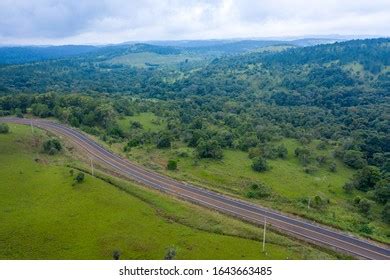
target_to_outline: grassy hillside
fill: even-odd
[[[121,250],[122,259],[162,259],[167,249],[172,247],[176,249],[178,259],[270,259],[334,258],[334,256],[269,231],[266,253],[261,253],[261,229],[187,203],[181,202],[156,192],[138,187],[124,181],[111,179],[114,184],[110,184],[103,180],[87,175],[83,183],[74,185],[68,164],[82,166],[82,163],[73,161],[69,158],[69,150],[57,156],[49,156],[41,153],[41,142],[48,136],[44,132],[36,130],[33,138],[29,127],[10,125],[11,133],[0,135],[0,259],[111,259],[114,250]]]

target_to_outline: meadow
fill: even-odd
[[[343,257],[269,231],[267,235],[266,251],[262,252],[261,247],[262,229],[257,227],[203,208],[172,198],[152,190],[97,172],[96,177],[86,174],[85,181],[74,185],[74,174],[85,167],[84,163],[75,160],[68,149],[57,155],[51,156],[42,153],[41,142],[49,137],[45,132],[35,129],[33,135],[29,127],[10,124],[10,133],[0,135],[0,259],[112,259],[113,251],[120,251],[121,259],[163,259],[169,247],[175,249],[177,259],[330,259]]]

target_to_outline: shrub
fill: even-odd
[[[50,154],[48,155],[53,155],[61,151],[62,150],[62,146],[59,140],[55,138],[51,138],[53,139],[46,140],[43,144],[43,148],[44,152]]]
[[[388,201],[385,206],[382,212],[382,219],[385,223],[390,224],[390,204]]]
[[[364,198],[359,201],[358,206],[359,211],[366,215],[368,215],[370,211],[371,207],[371,205],[370,201]]]
[[[0,132],[1,134],[5,134],[9,132],[9,127],[8,125],[4,123],[0,123]]]
[[[79,172],[75,178],[75,182],[77,183],[81,183],[85,180],[85,176],[83,172]]]
[[[287,148],[282,144],[278,146],[276,150],[277,152],[277,156],[280,158],[285,159],[287,158],[288,152]]]
[[[130,123],[130,127],[133,129],[142,129],[143,127],[143,125],[138,121],[133,121]]]
[[[172,247],[171,247],[169,248],[168,248],[164,257],[165,260],[171,260],[175,259],[176,255],[176,249]]]
[[[176,170],[177,168],[177,161],[173,160],[169,160],[167,164],[167,169],[170,170]]]
[[[265,198],[270,196],[272,192],[272,191],[269,187],[262,184],[252,184],[246,194],[246,197],[251,198]]]
[[[114,250],[112,256],[114,260],[119,260],[121,255],[121,252],[118,250]]]
[[[363,167],[366,163],[365,159],[363,157],[363,153],[359,151],[353,150],[350,150],[346,151],[343,157],[343,160],[345,164],[353,168],[358,169]]]
[[[320,209],[324,208],[328,203],[329,205],[329,199],[327,198],[321,198],[323,197],[316,195],[318,196],[315,196],[311,204],[312,207],[315,208]]]
[[[255,157],[253,160],[252,164],[251,166],[254,171],[259,172],[263,172],[268,170],[269,168],[268,164],[265,158],[261,157]]]
[[[331,162],[333,163],[330,163],[329,168],[330,171],[332,172],[336,172],[337,170],[337,166],[335,162]]]
[[[221,148],[217,141],[213,140],[210,140],[206,141],[200,141],[196,149],[197,154],[199,158],[207,158],[220,159],[223,157],[223,153]]]
[[[160,134],[157,140],[157,145],[156,143],[157,148],[161,149],[166,148],[170,148],[171,146],[171,139],[169,135],[165,134]]]
[[[303,168],[304,172],[308,174],[313,174],[318,171],[318,168],[314,166],[310,165],[311,166],[307,166]]]
[[[352,193],[352,192],[355,187],[353,182],[348,182],[344,184],[343,187],[344,191],[347,193]]]

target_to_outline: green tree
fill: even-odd
[[[60,141],[56,138],[53,138],[49,139],[44,142],[43,143],[43,148],[44,152],[50,154],[48,155],[52,155],[56,154],[62,150],[62,146]]]
[[[360,200],[358,204],[358,207],[359,211],[366,215],[368,215],[370,211],[371,207],[371,205],[370,201],[364,198],[360,199]]]
[[[5,123],[0,123],[0,134],[4,134],[9,133],[9,126]]]
[[[170,148],[171,146],[171,137],[166,133],[161,133],[158,137],[156,146],[160,149],[166,148]]]
[[[252,162],[252,164],[251,166],[254,171],[259,172],[263,172],[268,170],[269,168],[268,164],[266,159],[262,157],[255,157]]]
[[[380,170],[378,167],[372,166],[367,166],[357,172],[354,177],[354,182],[355,186],[357,189],[362,191],[366,191],[374,189],[376,185],[379,181],[381,179]]]
[[[343,157],[343,162],[347,165],[353,168],[358,169],[363,167],[366,163],[366,162],[363,156],[363,153],[359,151],[353,150],[350,150],[346,151]]]
[[[223,153],[221,148],[217,141],[213,140],[207,140],[205,141],[200,141],[200,142],[196,148],[196,151],[199,158],[205,158],[220,159],[223,157]]]
[[[85,178],[85,176],[83,172],[79,172],[76,176],[75,178],[75,182],[80,184],[80,183],[84,182]]]
[[[177,161],[173,160],[169,160],[167,164],[167,169],[170,170],[176,170],[177,168]]]
[[[284,144],[282,144],[278,146],[277,149],[277,155],[279,158],[286,159],[288,155],[288,151],[286,147],[285,148]]]
[[[390,203],[388,202],[383,209],[382,214],[382,219],[385,223],[390,224]]]

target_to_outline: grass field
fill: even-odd
[[[11,130],[10,134],[0,134],[0,259],[111,259],[114,250],[122,251],[122,259],[162,259],[170,246],[176,249],[178,259],[319,259],[335,258],[335,255],[325,252],[272,232],[268,232],[266,252],[261,252],[261,243],[262,229],[222,215],[169,197],[151,190],[135,186],[122,180],[110,178],[111,184],[101,179],[87,175],[84,183],[73,185],[73,177],[67,164],[82,167],[83,163],[69,159],[70,152],[64,152],[60,155],[50,156],[42,154],[40,148],[42,139],[47,137],[45,133],[36,129],[34,138],[29,127],[10,125]],[[102,178],[107,175],[99,174]]]
[[[144,112],[137,115],[131,116],[127,116],[120,118],[117,122],[121,129],[125,131],[129,131],[131,122],[136,121],[140,122],[145,130],[149,130],[155,132],[160,130],[163,129],[164,121],[164,120],[159,118],[152,113],[148,112]]]

